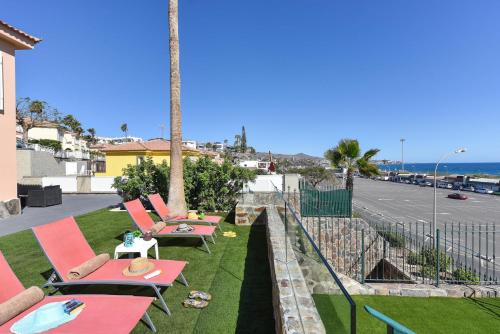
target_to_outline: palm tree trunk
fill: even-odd
[[[28,144],[29,138],[28,133],[30,128],[29,127],[23,119],[22,127],[23,131],[23,140],[25,144]]]
[[[346,185],[346,189],[351,190],[352,192],[353,188],[353,171],[348,168],[347,172]]]
[[[182,215],[186,215],[187,209],[185,198],[183,174],[182,141],[180,98],[180,77],[179,54],[178,19],[178,0],[169,0],[169,32],[170,36],[169,40],[170,50],[170,141],[170,165],[171,169],[168,202],[168,206],[172,216]]]

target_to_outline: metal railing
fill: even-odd
[[[335,333],[356,333],[356,305],[337,274],[322,251],[315,238],[311,235],[309,229],[304,225],[297,209],[298,204],[296,192],[293,196],[290,192],[284,192],[275,187],[275,191],[278,195],[278,208],[285,227],[285,231],[287,238],[290,242],[295,256],[301,267],[306,280],[309,284],[313,285],[312,290],[313,297],[316,301],[317,306],[320,304],[324,307],[325,303],[317,303],[319,298],[328,300],[328,312],[318,306],[318,311],[322,317],[328,315],[328,322],[334,321]]]
[[[442,282],[453,284],[464,284],[497,285],[500,274],[500,268],[496,258],[498,232],[494,223],[481,224],[479,223],[445,222],[440,223],[435,244],[430,223],[424,221],[408,222],[402,222],[390,217],[382,216],[364,208],[356,207],[356,212],[368,223],[369,227],[377,233],[376,244],[382,248],[382,256],[373,256],[368,247],[364,248],[360,255],[367,268],[377,267],[377,272],[360,274],[369,281],[393,281],[398,280],[439,285]]]

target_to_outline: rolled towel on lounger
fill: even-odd
[[[33,286],[14,296],[3,303],[0,304],[0,325],[4,324],[19,314],[23,312],[32,306],[44,299],[44,293],[39,287]]]
[[[110,260],[109,254],[101,254],[83,263],[78,266],[71,269],[70,270],[67,276],[69,280],[77,280],[82,278],[88,275],[96,270]]]
[[[154,234],[158,234],[162,229],[166,227],[166,223],[164,222],[157,222],[159,223],[155,223],[151,229],[151,230],[153,233]]]

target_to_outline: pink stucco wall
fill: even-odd
[[[3,57],[3,76],[4,98],[4,113],[0,115],[0,201],[9,200],[17,197],[16,164],[16,133],[15,108],[16,104],[15,81],[15,51],[13,46],[0,39],[0,51]]]

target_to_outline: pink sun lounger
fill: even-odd
[[[124,276],[122,272],[130,263],[129,259],[110,260],[93,272],[81,279],[71,280],[67,278],[68,271],[92,258],[96,255],[89,245],[73,217],[67,218],[44,225],[33,227],[32,229],[40,245],[52,266],[54,271],[44,287],[51,286],[55,287],[81,285],[128,285],[152,288],[160,302],[162,309],[169,315],[171,314],[159,289],[171,287],[178,277],[185,286],[189,286],[182,272],[188,262],[169,260],[148,260],[155,264],[155,270],[160,269],[161,274],[148,280],[141,276]]]
[[[211,216],[207,215],[202,219],[190,219],[185,216],[171,216],[169,210],[162,197],[158,193],[156,194],[148,195],[148,198],[153,207],[156,212],[164,222],[169,223],[179,222],[198,223],[203,223],[208,224],[211,226],[218,226],[222,232],[222,229],[220,224],[223,218],[224,217],[218,216]]]
[[[209,254],[211,253],[207,243],[205,238],[210,236],[212,243],[216,244],[213,236],[215,232],[215,227],[204,225],[190,225],[194,229],[189,232],[174,232],[178,225],[167,225],[156,234],[153,236],[158,237],[174,237],[197,238],[201,239],[202,242]],[[124,205],[131,217],[135,225],[144,233],[151,230],[155,223],[149,215],[142,204],[139,199],[138,199],[127,202],[125,202]]]
[[[153,301],[153,297],[123,296],[95,295],[75,295],[70,298],[67,296],[48,296],[39,302],[0,326],[0,333],[10,333],[10,329],[13,324],[31,312],[48,303],[63,301],[74,298],[84,302],[86,306],[79,316],[73,320],[49,331],[45,333],[72,333],[77,334],[82,333],[93,333],[97,334],[114,333],[130,333],[142,317],[152,330],[156,333],[156,329],[146,311]],[[14,273],[1,252],[0,253],[0,303],[4,302],[16,295],[24,291],[24,287]]]

